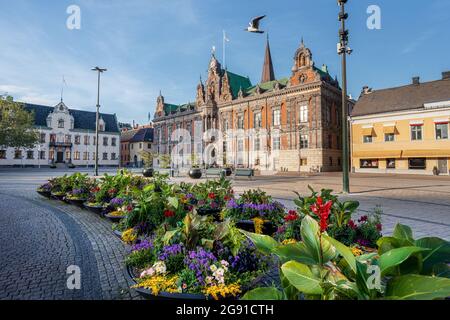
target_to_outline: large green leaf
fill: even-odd
[[[431,250],[423,254],[423,274],[431,274],[433,269],[434,265],[443,263],[447,264],[450,263],[450,242],[439,238],[431,237],[427,237],[415,241],[415,245],[418,247],[427,248]]]
[[[382,275],[386,275],[394,267],[399,265],[413,255],[413,254],[421,252],[428,251],[429,249],[411,246],[412,247],[405,247],[393,249],[383,254],[379,257],[378,264],[380,268]]]
[[[331,243],[336,249],[339,254],[342,255],[350,267],[352,271],[356,273],[356,261],[355,257],[350,249],[346,246],[340,242],[326,235],[322,236]]]
[[[284,300],[284,297],[282,292],[276,288],[272,287],[265,287],[263,288],[257,288],[247,292],[241,299],[242,300],[259,300],[257,301],[263,300],[261,301],[270,300]]]
[[[240,230],[243,234],[249,238],[255,245],[257,249],[266,254],[271,254],[274,248],[278,246],[279,245],[277,241],[271,237],[269,236],[252,233],[242,230]]]
[[[397,224],[394,230],[393,235],[394,238],[403,239],[409,241],[412,245],[414,241],[414,240],[412,231],[410,227],[405,225],[399,224]]]
[[[272,252],[279,257],[282,263],[290,261],[297,261],[308,265],[312,265],[318,263],[314,259],[309,253],[304,243],[300,242],[300,243],[291,244],[278,246],[279,247],[274,248]]]
[[[380,255],[385,253],[393,249],[403,247],[411,246],[415,245],[411,241],[403,239],[392,237],[381,237],[377,242],[378,252]]]
[[[386,295],[388,299],[415,300],[424,300],[443,299],[450,296],[450,279],[445,278],[415,275],[405,275],[393,279],[387,284]]]
[[[306,216],[302,221],[300,231],[303,242],[309,254],[317,263],[321,265],[329,261],[336,256],[336,252],[334,248],[329,241],[324,238],[320,239],[320,228],[317,222],[311,216]]]
[[[168,200],[168,202],[173,208],[178,209],[179,203],[178,199],[175,197],[169,197]]]
[[[312,295],[318,295],[322,294],[322,289],[320,283],[320,279],[313,274],[308,266],[304,264],[294,261],[290,261],[281,266],[281,270],[283,274],[286,278],[296,289],[305,294]]]

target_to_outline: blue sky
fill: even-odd
[[[13,0],[0,0],[0,94],[7,92],[20,101],[55,105],[59,100],[63,74],[66,80],[64,99],[68,107],[93,110],[96,102],[96,76],[89,68],[98,65],[109,68],[102,81],[102,111],[117,114],[120,121],[145,123],[149,112],[153,114],[157,95],[161,89],[168,103],[183,103],[195,100],[195,89],[201,73],[205,77],[212,46],[217,46],[217,57],[222,60],[222,30],[226,30],[230,41],[227,46],[227,66],[230,71],[248,76],[254,84],[260,80],[266,37],[242,31],[252,16],[267,14],[261,28],[269,31],[276,76],[280,78],[290,75],[293,55],[303,35],[306,44],[312,51],[317,67],[327,63],[331,74],[340,77],[340,60],[336,53],[338,23],[337,19],[338,7],[335,0],[128,0]],[[349,61],[349,91],[354,97],[358,96],[363,86],[368,85],[376,89],[406,84],[412,76],[419,75],[425,81],[439,79],[442,71],[450,70],[450,0],[411,1],[407,0],[349,0],[347,7],[349,12],[350,46],[355,50]],[[367,7],[373,4],[381,6],[382,30],[370,30],[366,27]],[[74,4],[81,8],[81,30],[66,29],[67,7]]]

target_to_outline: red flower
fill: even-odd
[[[166,218],[170,218],[175,216],[175,212],[174,212],[170,210],[166,210],[164,211],[164,215]]]
[[[366,215],[364,216],[363,216],[357,221],[360,222],[366,222],[368,220],[368,216]]]
[[[332,204],[333,204],[331,200],[324,204],[323,203],[323,199],[320,197],[318,197],[316,203],[310,207],[310,208],[314,214],[320,218],[320,224],[321,232],[325,232],[328,227],[328,218],[331,210]]]
[[[231,199],[231,197],[229,196],[225,196],[224,199],[226,201],[230,201]]]
[[[353,220],[349,220],[348,225],[351,229],[355,230],[357,227],[357,226]]]
[[[115,194],[117,191],[117,190],[113,188],[109,190],[108,189],[108,193],[111,195]]]
[[[96,193],[100,191],[100,187],[97,186],[97,187],[91,189],[92,194],[93,193]]]
[[[215,194],[213,193],[209,193],[208,196],[209,199],[215,199]]]
[[[377,231],[381,232],[382,230],[382,224],[378,224],[376,225]]]
[[[132,205],[128,205],[127,207],[127,211],[130,212],[134,209],[133,208]]]
[[[284,220],[287,222],[289,222],[297,220],[298,218],[297,212],[294,210],[290,210],[288,214],[288,216],[287,214],[284,218]]]

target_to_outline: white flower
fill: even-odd
[[[211,265],[210,268],[211,271],[214,272],[218,269],[217,268],[215,265]]]
[[[222,268],[218,268],[215,273],[220,276],[223,276],[225,272],[226,271]]]
[[[156,262],[153,266],[153,267],[155,270],[157,274],[165,274],[166,272],[166,266],[164,262],[163,261],[160,261]]]

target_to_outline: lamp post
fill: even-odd
[[[103,72],[107,71],[107,69],[103,69],[98,67],[96,67],[91,69],[92,71],[96,71],[98,74],[98,86],[97,95],[96,116],[96,131],[95,146],[96,150],[95,155],[95,176],[98,176],[98,155],[99,147],[98,149],[99,143],[99,117],[100,99],[99,101],[100,93],[100,76]]]
[[[341,23],[341,28],[339,32],[340,41],[337,47],[338,54],[342,56],[342,143],[342,148],[343,156],[342,154],[343,186],[343,193],[350,193],[349,180],[349,155],[348,114],[347,91],[346,57],[347,54],[351,55],[352,51],[348,45],[348,36],[349,32],[346,28],[345,23],[348,18],[348,15],[345,11],[345,5],[348,0],[338,0],[338,4],[340,7],[339,20]]]

